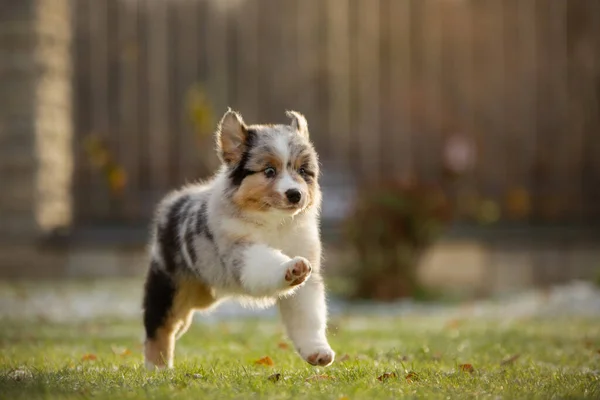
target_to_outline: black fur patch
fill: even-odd
[[[158,233],[157,237],[158,241],[167,271],[172,272],[178,268],[175,257],[179,250],[180,246],[178,235],[178,227],[180,226],[182,219],[186,217],[182,211],[185,205],[190,201],[189,197],[185,196],[180,198],[173,204],[168,212],[166,225],[158,227]]]
[[[235,167],[229,174],[231,181],[234,186],[240,186],[242,182],[246,177],[255,173],[255,172],[247,169],[246,166],[250,156],[250,151],[255,144],[256,138],[256,132],[252,130],[248,130],[246,135],[246,139],[244,145],[244,151],[241,158],[239,163]]]
[[[196,234],[200,235],[204,235],[212,242],[214,242],[214,237],[208,226],[207,219],[207,205],[205,201],[201,206],[199,211],[197,212],[196,219]]]
[[[165,322],[170,311],[173,305],[176,289],[175,284],[169,275],[160,269],[156,261],[152,261],[147,275],[144,289],[143,308],[144,313],[143,316],[146,335],[147,339],[155,339],[157,331]]]

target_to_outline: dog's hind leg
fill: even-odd
[[[144,323],[146,334],[146,339],[144,345],[145,364],[148,369],[160,368],[172,368],[175,345],[175,340],[185,333],[191,323],[194,309],[207,308],[215,302],[210,290],[203,284],[194,280],[175,279],[155,265],[152,265],[147,276],[144,297]]]

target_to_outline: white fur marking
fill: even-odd
[[[282,163],[286,169],[289,157],[289,138],[284,134],[280,134],[275,138],[274,142],[274,146],[276,150],[281,158]]]
[[[179,238],[180,240],[182,253],[188,267],[193,268],[194,265],[191,259],[191,257],[189,253],[187,245],[187,241],[185,240],[185,236],[188,223],[190,219],[186,217],[184,222],[181,226],[179,233]]]
[[[244,263],[241,273],[241,280],[244,287],[251,295],[258,296],[266,296],[273,295],[278,291],[284,289],[285,275],[285,264],[291,259],[279,251],[262,244],[257,244],[249,247],[244,253]]]
[[[300,184],[293,179],[288,171],[284,170],[281,175],[277,183],[277,191],[283,195],[287,190],[292,189],[296,189],[301,190]]]

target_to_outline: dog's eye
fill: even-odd
[[[306,173],[306,169],[302,167],[297,171],[302,175],[305,175]]]
[[[264,171],[264,173],[267,178],[271,178],[275,176],[276,172],[275,168],[271,167],[267,167]]]

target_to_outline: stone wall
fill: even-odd
[[[31,243],[45,233],[69,224],[71,217],[72,131],[71,100],[71,21],[69,0],[0,0],[0,111],[0,238],[5,242]]]
[[[48,277],[60,275],[65,267],[65,252],[41,245],[39,240],[51,231],[69,225],[71,217],[72,131],[71,100],[71,21],[69,0],[0,0],[0,264],[0,276],[5,277],[22,277],[27,276]]]

